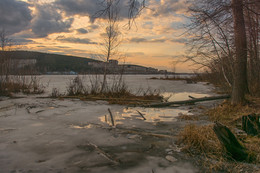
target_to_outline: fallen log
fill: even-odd
[[[216,122],[213,128],[213,129],[219,140],[226,150],[227,154],[231,156],[234,159],[238,161],[244,161],[248,159],[248,155],[247,151],[245,147],[241,145],[235,136],[230,130],[230,129],[220,123]]]
[[[254,136],[259,134],[260,132],[260,115],[252,114],[250,115],[242,116],[242,128],[247,134],[252,135]]]
[[[196,98],[189,100],[177,101],[162,103],[156,103],[143,106],[146,107],[165,107],[170,106],[176,104],[180,105],[185,104],[190,104],[198,102],[209,101],[211,100],[226,99],[230,98],[230,95],[225,95],[221,96],[214,96],[210,97]]]

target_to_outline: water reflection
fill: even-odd
[[[116,125],[121,124],[127,123],[130,121],[142,120],[142,121],[154,123],[155,122],[173,122],[177,121],[176,117],[177,117],[179,113],[191,115],[193,115],[187,111],[189,110],[181,109],[172,109],[174,108],[169,109],[165,108],[161,109],[155,108],[144,108],[136,107],[134,108],[126,108],[121,112],[113,112],[113,118],[115,122]],[[99,117],[100,121],[107,123],[111,125],[112,124],[110,115],[107,115]],[[138,113],[138,111],[147,119],[145,121],[142,116]]]
[[[130,121],[142,120],[142,121],[154,123],[155,122],[172,122],[177,121],[176,117],[180,114],[193,115],[187,109],[187,107],[171,108],[144,108],[137,107],[133,108],[126,108],[121,112],[113,112],[113,118],[115,122],[115,124],[123,124]],[[185,100],[191,99],[189,96],[196,98],[206,97],[210,96],[209,94],[205,94],[189,92],[174,93],[172,92],[166,92],[162,93],[163,97],[167,99],[169,101],[167,102]],[[103,122],[111,125],[112,124],[110,115],[108,113],[107,115],[98,118]],[[147,119],[145,121],[142,116],[138,113],[138,111]]]
[[[77,125],[70,125],[70,128],[79,129],[89,129],[94,127],[94,125],[90,124],[86,125],[81,125],[83,126]]]
[[[169,102],[176,101],[187,100],[192,99],[188,96],[191,96],[195,98],[207,97],[211,95],[207,94],[196,93],[190,92],[183,92],[177,93],[169,92],[166,92],[162,93],[162,96]]]

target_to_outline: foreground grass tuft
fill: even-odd
[[[68,83],[67,89],[66,93],[62,94],[55,88],[53,89],[51,94],[50,96],[54,98],[78,98],[82,100],[105,100],[109,102],[111,104],[134,105],[139,105],[148,104],[152,102],[158,102],[163,100],[163,98],[157,90],[153,91],[150,89],[144,90],[140,90],[136,93],[135,94],[130,91],[122,80],[113,80],[112,83],[106,85],[105,89],[100,89],[102,88],[102,84],[98,78],[90,80],[90,84],[88,85],[85,84],[82,77],[78,76],[77,76]]]
[[[223,151],[221,146],[212,128],[213,127],[212,125],[202,126],[192,124],[186,126],[179,136],[179,142],[180,144],[184,144],[183,147],[183,151],[189,152],[191,154],[202,154],[200,153],[206,154],[211,157],[221,156]]]
[[[256,98],[250,98],[250,104],[243,106],[232,106],[230,103],[226,102],[210,110],[206,111],[206,115],[210,118],[208,119],[213,122],[217,121],[228,126],[240,141],[243,146],[245,146],[249,154],[248,162],[238,162],[230,158],[223,147],[221,145],[217,137],[212,129],[213,125],[206,125],[202,126],[196,125],[187,125],[184,129],[179,135],[179,143],[182,147],[184,151],[188,153],[192,156],[197,158],[198,165],[203,166],[204,169],[203,172],[255,172],[259,171],[260,165],[260,140],[259,136],[252,136],[244,134],[240,136],[237,131],[241,130],[242,120],[242,116],[254,113],[260,113],[260,99]]]
[[[45,87],[41,84],[40,79],[35,76],[10,76],[6,77],[0,76],[0,95],[5,96],[12,96],[13,93],[33,94],[40,94],[44,93],[44,91]]]

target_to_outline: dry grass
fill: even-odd
[[[12,93],[18,93],[20,92],[26,94],[40,94],[44,93],[44,89],[45,87],[41,84],[39,79],[35,76],[11,76],[5,77],[1,76],[0,83],[0,95],[8,96],[12,96]]]
[[[214,132],[212,128],[213,127],[212,125],[202,126],[192,124],[186,126],[183,131],[179,134],[179,138],[178,142],[182,147],[182,151],[187,152],[192,156],[194,157],[198,157],[196,160],[196,164],[203,168],[202,172],[208,172],[220,170],[224,169],[225,164],[226,160],[223,156],[223,149]]]
[[[90,86],[85,85],[82,78],[78,76],[69,82],[69,83],[67,87],[67,91],[64,95],[60,95],[60,93],[55,89],[53,89],[53,91],[51,95],[51,97],[67,98],[78,98],[82,100],[105,100],[109,102],[111,104],[134,105],[146,104],[148,103],[162,101],[163,98],[157,90],[153,91],[151,89],[143,90],[140,89],[137,93],[134,94],[130,91],[122,80],[114,80],[111,85],[107,85],[105,89],[101,91],[101,83],[97,81],[99,80],[97,79],[91,79],[90,84],[91,82]]]
[[[196,115],[192,115],[182,114],[178,116],[177,119],[181,120],[192,121],[196,121],[200,118]]]
[[[241,119],[243,115],[248,115],[254,113],[259,113],[259,108],[256,107],[251,105],[247,105],[243,106],[239,105],[238,106],[234,106],[227,102],[225,102],[217,107],[209,110],[206,113],[209,117],[211,121],[218,121],[229,126],[231,126],[233,127],[237,125],[237,122],[241,122]]]
[[[242,162],[237,162],[231,159],[225,154],[225,150],[221,145],[219,141],[212,128],[212,125],[201,126],[195,125],[187,125],[184,129],[179,135],[179,143],[182,147],[182,151],[188,152],[192,156],[196,158],[196,164],[202,168],[201,172],[235,172],[233,173],[242,172],[257,172],[256,168],[250,164]],[[255,158],[252,162],[254,164],[259,164],[260,154],[260,139],[256,137],[247,138],[244,144],[248,150],[251,155]]]
[[[212,172],[216,171],[229,172],[256,172],[260,170],[253,166],[256,165],[260,166],[260,139],[258,135],[254,137],[247,135],[243,136],[241,143],[245,146],[248,151],[249,155],[249,159],[248,160],[251,164],[243,162],[237,162],[231,159],[225,154],[226,152],[222,147],[219,142],[213,130],[211,125],[207,126],[187,125],[181,133],[180,132],[179,143],[183,146],[183,150],[194,156],[198,157],[197,164],[202,166],[205,170],[202,172]],[[248,98],[249,102],[247,105],[241,106],[233,106],[229,103],[225,102],[218,106],[212,109],[206,111],[206,114],[212,122],[217,121],[228,126],[233,133],[235,128],[241,129],[242,116],[251,114],[256,113],[256,114],[260,113],[260,98],[254,98],[250,97],[252,98]]]
[[[251,161],[256,164],[260,164],[260,138],[256,136],[248,136],[243,142],[243,143],[247,149],[249,153],[249,154],[252,159]]]
[[[183,144],[183,150],[188,152],[192,154],[206,154],[210,156],[221,156],[222,154],[222,148],[212,128],[212,125],[202,126],[198,126],[193,124],[191,125],[187,125],[181,133],[180,132],[179,139],[179,143]]]

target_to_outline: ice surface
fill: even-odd
[[[173,152],[173,157],[179,161],[172,163],[164,159],[168,154],[165,150],[174,146],[175,139],[174,137],[183,125],[175,120],[178,113],[188,114],[188,107],[155,109],[153,108],[128,108],[124,106],[116,105],[109,105],[104,101],[91,102],[74,99],[68,99],[62,100],[46,98],[42,99],[35,96],[28,96],[24,98],[12,99],[1,99],[0,104],[0,172],[66,172],[70,173],[77,172],[122,172],[126,173],[135,172],[154,172],[158,173],[179,172],[196,172],[196,169],[192,166],[192,162],[182,158],[180,152]],[[127,75],[124,80],[132,91],[136,91],[140,88],[161,89],[163,95],[168,96],[172,95],[171,100],[177,100],[188,99],[189,94],[195,97],[211,95],[211,91],[212,87],[202,83],[196,84],[187,84],[183,81],[148,80],[153,76],[143,75]],[[76,76],[41,76],[41,80],[46,87],[47,92],[44,95],[49,95],[53,87],[59,88],[61,92],[65,92],[68,81]],[[109,159],[97,149],[90,146],[89,143],[93,143],[112,158],[121,160],[120,165],[113,165]],[[108,109],[110,108],[114,116],[116,123],[116,128],[110,127]],[[171,135],[173,138],[168,139],[149,136],[150,133]],[[143,120],[141,116],[137,113],[137,109],[145,116],[147,120]],[[132,132],[138,133],[145,132],[137,135]]]

